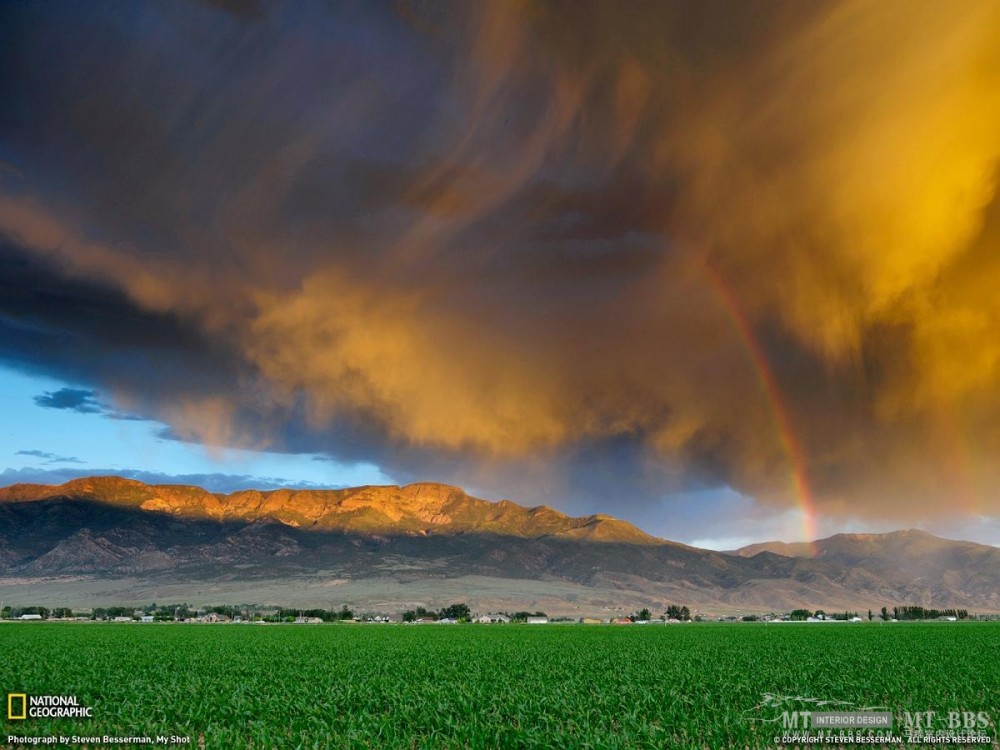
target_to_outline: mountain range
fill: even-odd
[[[465,600],[477,609],[543,609],[551,614],[603,613],[681,603],[704,612],[782,611],[798,607],[860,610],[899,605],[966,608],[975,611],[1000,611],[1000,548],[948,540],[915,530],[878,534],[841,534],[809,544],[763,543],[727,553],[705,550],[653,537],[626,522],[603,514],[574,518],[544,506],[527,508],[505,499],[495,503],[473,497],[456,487],[433,483],[326,490],[243,491],[223,495],[192,486],[152,485],[117,477],[89,477],[57,486],[20,484],[0,489],[0,597],[8,602],[77,606],[170,600],[193,603],[266,603],[296,606],[351,606],[389,611]]]

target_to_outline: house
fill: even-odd
[[[23,614],[17,619],[24,621],[30,621],[43,620],[42,615],[38,614]]]
[[[529,616],[526,620],[527,624],[547,624],[549,621],[547,617],[541,616]]]
[[[319,617],[300,617],[295,620],[295,623],[302,624],[320,624],[324,621]]]
[[[130,616],[115,616],[112,621],[115,622],[132,622],[133,618]]]
[[[626,625],[630,625],[634,623],[630,618],[624,617],[614,618],[611,622],[613,624]]]
[[[209,613],[200,618],[200,621],[204,623],[226,623],[230,622],[230,618],[227,616],[215,613]]]
[[[438,621],[432,617],[424,617],[416,619],[415,622],[420,623],[434,623]]]
[[[143,615],[141,618],[141,622],[146,622],[150,623],[154,622],[154,616],[152,615]]]
[[[475,622],[484,624],[505,623],[510,623],[510,618],[502,614],[487,614],[476,618]]]

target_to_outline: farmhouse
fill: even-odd
[[[475,622],[484,624],[505,623],[509,623],[510,618],[502,614],[486,614],[488,615],[483,615],[475,619]]]

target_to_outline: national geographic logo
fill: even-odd
[[[52,695],[30,696],[24,693],[8,693],[7,708],[7,715],[8,721],[16,721],[39,718],[91,718],[93,710],[89,707],[81,705],[76,696]]]
[[[27,718],[27,698],[26,694],[9,693],[7,704],[7,717],[9,721],[18,720],[23,720]]]

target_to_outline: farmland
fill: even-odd
[[[997,713],[1000,678],[1000,625],[987,623],[789,625],[568,626],[165,625],[24,623],[0,625],[0,692],[75,696],[94,713],[90,719],[30,719],[6,724],[5,735],[186,736],[207,747],[601,747],[770,747],[782,708],[812,709],[817,701],[843,701],[835,706],[885,707],[893,711],[964,711]]]

